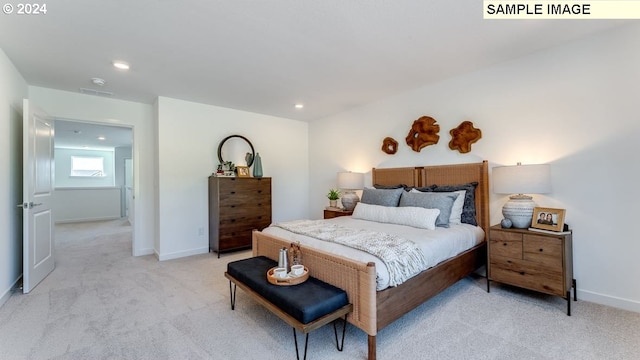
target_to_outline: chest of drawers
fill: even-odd
[[[252,244],[252,229],[261,230],[271,224],[271,178],[216,177],[212,176],[209,179],[209,250],[217,252],[219,257],[221,252],[250,248]]]
[[[568,302],[568,312],[570,316],[570,289],[574,287],[574,299],[575,297],[575,281],[573,277],[572,248],[572,234],[551,234],[531,231],[524,229],[502,229],[499,224],[491,227],[489,232],[488,271],[490,281],[495,281],[565,298]]]

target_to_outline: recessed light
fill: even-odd
[[[98,136],[97,139],[103,141],[106,139],[104,136]]]
[[[304,108],[304,105],[299,103],[300,104],[296,104],[293,106],[297,109],[301,109]]]
[[[113,64],[113,66],[121,70],[128,70],[130,69],[130,65],[128,63],[121,61],[114,61]]]

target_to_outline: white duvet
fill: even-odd
[[[400,236],[415,242],[423,252],[428,265],[425,269],[432,267],[445,260],[465,251],[482,242],[485,233],[480,227],[466,224],[452,225],[448,228],[442,228],[438,227],[434,230],[421,229],[408,226],[375,222],[347,217],[337,217],[324,221],[340,224],[341,226],[372,230]],[[331,253],[336,254],[362,262],[375,262],[377,275],[377,290],[383,290],[389,286],[389,274],[383,262],[376,257],[368,253],[335,243],[322,241],[309,237],[289,232],[281,228],[271,226],[263,230],[264,233],[270,234],[293,241],[298,241],[302,244]]]

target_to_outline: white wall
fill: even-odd
[[[487,159],[491,165],[545,163],[551,164],[553,193],[534,197],[539,206],[566,208],[566,222],[574,229],[574,267],[579,299],[640,311],[640,263],[637,259],[640,249],[635,221],[640,214],[635,203],[640,197],[640,163],[635,157],[640,131],[638,112],[638,96],[640,92],[640,48],[636,45],[640,35],[640,25],[632,25],[558,47],[419,89],[311,123],[310,128],[310,202],[312,215],[319,218],[327,200],[324,196],[328,189],[335,186],[335,173],[340,170],[369,171],[371,167],[386,167],[471,162]],[[440,142],[415,153],[405,143],[404,139],[413,121],[422,115],[432,115],[440,125]],[[472,146],[472,152],[463,155],[448,149],[449,131],[464,120],[471,120],[483,133],[483,138]],[[500,210],[507,197],[491,193],[491,222],[496,225],[502,218]],[[379,149],[385,136],[392,136],[401,143],[397,155],[386,155]]]
[[[84,187],[80,188],[57,188],[54,192],[52,199],[54,214],[54,222],[59,223],[82,222],[90,221],[113,220],[121,217],[121,192],[125,191],[119,187],[103,187],[97,188]]]
[[[247,137],[261,156],[265,177],[272,177],[272,197],[273,221],[283,221],[307,216],[308,206],[308,137],[308,124],[303,122],[168,98],[160,97],[157,104],[158,117],[157,121],[158,137],[157,157],[158,165],[158,209],[159,243],[156,249],[161,260],[208,252],[208,199],[207,178],[215,170],[218,163],[217,148],[220,141],[229,135],[238,134]]]
[[[22,202],[22,100],[27,97],[28,89],[25,81],[1,49],[0,50],[0,168],[4,169],[0,178],[0,227],[0,306],[9,298],[11,289],[19,279],[22,273],[22,210],[15,206]]]
[[[155,229],[154,209],[156,205],[154,195],[154,152],[153,125],[153,114],[152,105],[63,91],[33,86],[29,86],[29,96],[32,102],[53,117],[92,122],[111,125],[127,126],[133,128],[134,186],[135,206],[134,215],[135,219],[133,249],[134,255],[153,254],[153,247],[155,235]]]

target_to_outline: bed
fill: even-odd
[[[486,264],[486,238],[489,226],[488,162],[484,161],[480,163],[377,169],[372,169],[372,184],[385,185],[404,184],[413,187],[422,187],[432,185],[456,185],[477,182],[475,189],[475,217],[478,226],[484,230],[484,239],[471,248],[428,269],[423,271],[397,286],[377,291],[376,266],[374,262],[362,262],[307,246],[301,245],[304,263],[309,269],[312,276],[345,290],[354,308],[348,321],[368,334],[368,360],[376,360],[376,338],[378,331],[429,299]],[[253,231],[253,256],[263,255],[277,261],[279,249],[290,245],[293,240],[259,231]]]

